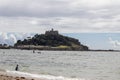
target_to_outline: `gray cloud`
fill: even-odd
[[[114,7],[119,6],[115,6],[113,5],[117,3],[112,4],[111,5],[112,1],[110,3],[110,0],[97,0],[99,1],[91,0],[92,1],[86,0],[80,0],[82,1],[78,0],[75,1],[71,0],[51,0],[53,1],[47,0],[43,0],[45,1],[41,0],[14,0],[8,1],[10,0],[3,0],[5,1],[0,1],[1,5],[0,8],[0,13],[1,11],[0,15],[3,16],[20,16],[37,17],[54,17],[69,16],[69,17],[74,16],[80,17],[87,16],[85,17],[97,16],[97,14],[99,14],[98,16],[102,15],[101,16],[105,13],[108,13],[106,12],[101,10],[103,10],[107,7],[108,11],[110,9],[111,11],[111,6]],[[98,13],[96,14],[96,15],[93,13],[89,13],[90,11]],[[119,0],[115,0],[117,1]],[[116,8],[115,9],[116,11]]]
[[[71,9],[69,5],[69,1],[64,1],[60,0],[62,1],[58,0],[59,1],[53,0],[54,1],[46,0],[42,1],[44,0],[33,0],[35,1],[31,0],[16,0],[8,1],[10,0],[6,0],[4,1],[0,1],[1,2],[0,11],[1,12],[3,13],[0,13],[1,16],[22,16],[37,17],[52,17],[68,15],[69,12],[71,14],[72,13]]]
[[[119,11],[120,4],[119,6],[120,1],[118,0],[75,0],[32,0],[0,0],[0,31],[5,32],[35,32],[42,33],[46,30],[53,28],[60,30],[60,31],[65,33],[80,32],[119,32],[120,30],[119,26],[120,24],[120,9]]]

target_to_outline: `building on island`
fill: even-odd
[[[50,31],[46,31],[45,34],[46,35],[58,35],[60,33],[56,30],[54,30],[53,27]]]

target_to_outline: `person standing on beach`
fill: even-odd
[[[18,64],[17,64],[15,70],[18,71],[19,67],[18,69]]]

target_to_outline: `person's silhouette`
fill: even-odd
[[[18,65],[17,63],[15,70],[18,71]]]

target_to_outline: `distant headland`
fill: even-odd
[[[24,41],[18,40],[17,43],[14,44],[14,48],[19,49],[31,49],[46,50],[73,50],[84,51],[88,51],[89,49],[88,47],[80,43],[78,39],[73,38],[66,36],[64,36],[60,34],[59,33],[57,30],[52,29],[50,30],[45,32],[45,34],[37,34],[32,37],[27,37],[29,38],[22,40]]]

